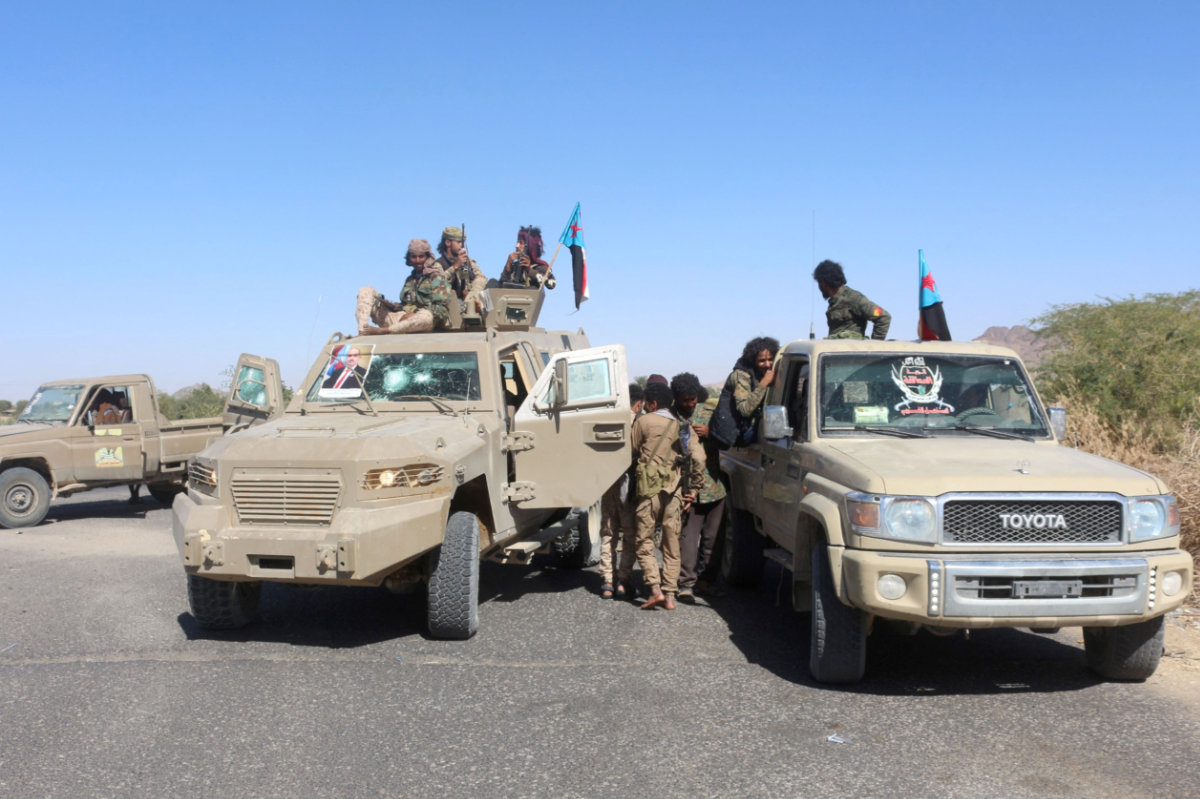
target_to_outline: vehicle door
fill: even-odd
[[[282,384],[278,365],[275,360],[244,353],[240,356],[236,366],[223,422],[226,432],[233,432],[274,418],[282,414],[284,407]]]
[[[76,478],[81,481],[132,480],[141,479],[145,473],[142,424],[137,420],[154,411],[140,407],[146,400],[147,392],[135,391],[136,386],[127,382],[99,383],[88,395],[84,411],[77,415],[70,436],[72,455]]]
[[[804,469],[801,462],[801,447],[807,434],[809,393],[808,388],[809,362],[806,356],[788,356],[779,365],[780,391],[769,397],[785,407],[791,433],[783,437],[771,440],[760,435],[759,445],[763,467],[762,508],[761,515],[765,530],[770,537],[790,546],[800,500]]]
[[[558,353],[552,356],[514,417],[513,430],[506,440],[514,455],[515,479],[506,491],[510,501],[522,508],[591,507],[631,464],[629,437],[631,422],[626,355],[623,346],[614,345]]]

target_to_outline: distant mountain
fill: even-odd
[[[172,394],[171,397],[177,401],[181,401],[188,397],[192,393],[200,388],[204,384],[200,383],[195,384],[182,388]]]
[[[1029,369],[1034,369],[1044,360],[1050,349],[1049,343],[1044,339],[1040,339],[1030,328],[1020,325],[1011,327],[995,326],[989,328],[974,340],[988,344],[1007,347],[1015,351],[1021,358]]]

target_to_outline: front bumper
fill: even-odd
[[[1190,593],[1192,582],[1192,557],[1186,552],[1175,550],[1081,557],[1010,555],[919,555],[841,549],[841,582],[839,595],[850,604],[876,616],[954,628],[1097,626],[1119,626],[1159,616],[1181,605]],[[894,600],[881,596],[879,578],[887,573],[904,579],[904,593]],[[1165,593],[1163,584],[1180,586],[1171,596]]]
[[[180,494],[173,504],[172,532],[186,571],[213,579],[258,579],[326,585],[377,585],[395,569],[429,552],[441,543],[449,510],[449,497],[411,499],[370,508],[352,507],[338,511],[328,526],[277,526],[261,525],[234,527],[225,522],[232,514],[221,504],[201,504],[187,494]]]

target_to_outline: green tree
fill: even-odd
[[[17,402],[14,408],[14,413],[19,416],[23,411],[28,404],[28,400],[23,399]]]
[[[160,392],[157,396],[157,400],[160,413],[169,420],[174,420],[179,419],[177,403],[175,399],[170,395],[164,392]]]
[[[0,413],[7,413],[13,409],[13,403],[8,400],[0,399]]]
[[[648,376],[643,375],[641,376],[637,376],[633,378],[634,382],[638,385],[644,389],[646,385],[648,380]]]
[[[190,419],[220,416],[224,413],[226,401],[224,396],[213,389],[205,382],[182,399],[177,401],[178,419]]]
[[[1171,449],[1182,426],[1200,416],[1200,289],[1176,294],[1150,294],[1140,297],[1056,306],[1033,321],[1035,332],[1050,343],[1050,354],[1038,370],[1039,388],[1048,400],[1063,396],[1086,401],[1096,408],[1103,422],[1115,430],[1134,423],[1154,432],[1159,449]]]

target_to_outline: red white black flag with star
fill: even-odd
[[[589,298],[587,275],[586,248],[583,235],[580,210],[580,205],[578,201],[559,241],[569,248],[572,256],[575,303],[577,310],[583,301]]]

